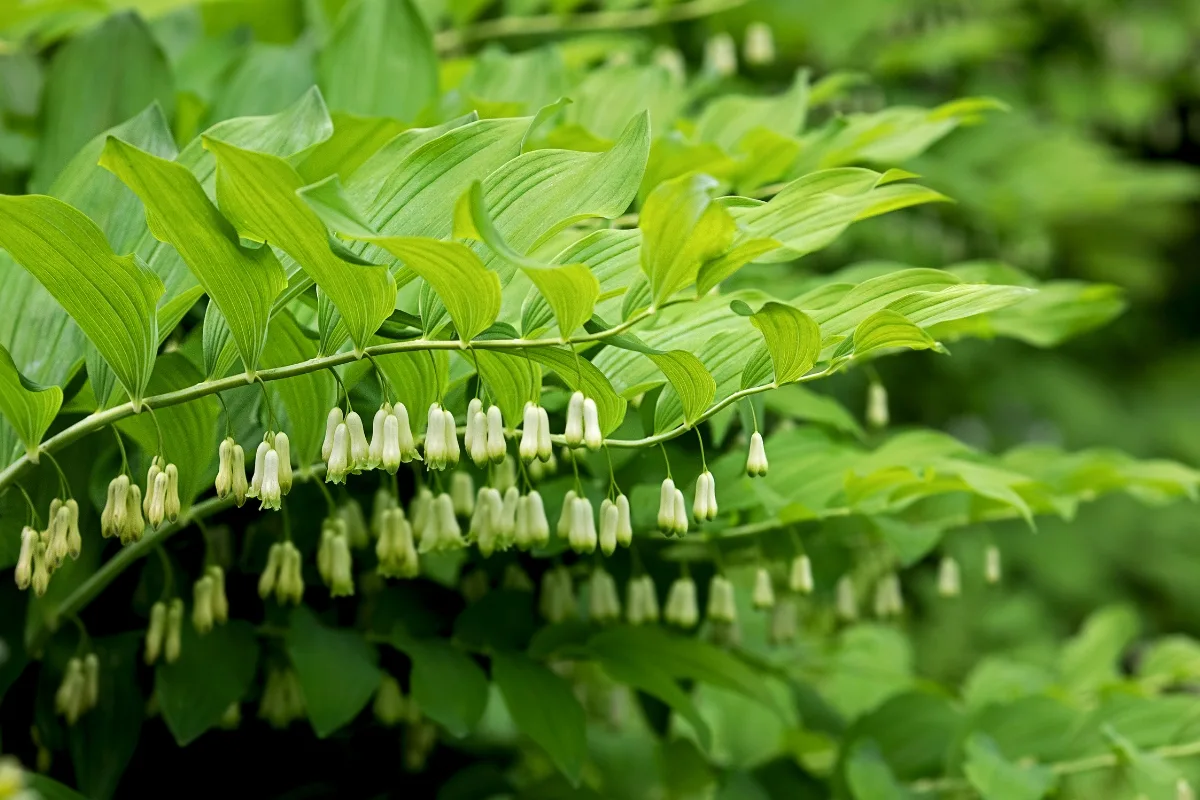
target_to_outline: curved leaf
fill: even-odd
[[[572,783],[578,783],[586,752],[586,717],[569,684],[546,667],[518,654],[495,653],[492,658],[492,676],[518,729],[543,748],[556,766]]]
[[[728,210],[713,199],[712,194],[718,184],[712,177],[696,174],[691,174],[660,184],[647,198],[639,218],[639,228],[644,232],[641,256],[642,269],[650,280],[653,306],[660,305],[678,291],[694,283],[703,264],[722,255],[733,243],[736,227]]]
[[[18,370],[7,350],[0,346],[0,416],[11,425],[24,445],[29,461],[38,463],[38,446],[61,406],[63,397],[61,388],[57,386],[41,387],[30,384]],[[7,453],[2,453],[0,458],[7,459]]]
[[[751,321],[762,333],[774,365],[775,383],[781,385],[798,380],[814,366],[820,355],[821,347],[821,332],[819,326],[806,314],[790,305],[769,301],[751,317]]]
[[[700,360],[692,353],[681,349],[660,354],[647,355],[665,374],[680,402],[686,426],[691,427],[711,404],[716,392],[716,382]],[[671,426],[674,415],[668,409],[664,394],[659,401],[659,407],[656,411],[655,428],[659,432]]]

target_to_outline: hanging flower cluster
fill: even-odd
[[[154,665],[161,656],[168,665],[177,661],[181,653],[184,606],[182,598],[175,597],[168,603],[160,600],[152,606],[144,646],[144,660],[147,665]]]
[[[50,504],[47,517],[48,527],[40,532],[30,525],[22,529],[19,553],[14,573],[14,579],[19,589],[24,590],[32,587],[37,596],[43,596],[48,588],[51,576],[68,558],[77,559],[82,551],[82,539],[78,521],[79,513],[78,503],[71,497],[64,501],[56,498]]]
[[[273,544],[268,552],[266,567],[260,577],[258,588],[259,596],[265,600],[273,594],[279,604],[299,605],[303,598],[305,586],[302,574],[302,561],[300,552],[291,541]]]
[[[147,475],[147,490],[142,502],[145,518],[151,527],[158,528],[165,522],[175,522],[180,511],[180,501],[178,491],[178,471],[175,465],[167,462],[161,455],[153,459]]]
[[[193,626],[198,634],[202,635],[211,631],[215,624],[224,624],[228,619],[229,607],[225,589],[225,578],[223,569],[219,566],[214,565],[207,568],[205,575],[196,581],[193,587],[193,611],[192,618]]]
[[[128,475],[123,473],[111,481],[108,488],[106,502],[101,515],[101,533],[104,538],[117,537],[123,546],[140,540],[146,527],[142,507],[142,493],[140,487],[131,481]]]
[[[302,719],[306,716],[307,707],[299,677],[290,669],[272,669],[268,672],[257,715],[276,729],[284,729],[293,722]]]
[[[99,699],[99,661],[96,653],[88,653],[84,658],[73,657],[68,661],[63,680],[55,695],[55,708],[57,713],[65,717],[68,725],[73,726],[82,715],[96,706]]]

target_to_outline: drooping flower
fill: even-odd
[[[696,585],[694,581],[690,576],[684,575],[674,581],[669,589],[664,613],[664,617],[667,622],[673,625],[684,628],[690,628],[695,626],[699,619]]]
[[[707,616],[710,621],[731,624],[735,622],[737,617],[736,599],[732,583],[724,575],[716,574],[710,582],[707,610]]]
[[[705,73],[712,77],[723,78],[735,75],[738,69],[736,44],[732,36],[727,32],[720,32],[713,35],[706,41],[703,61]]]
[[[176,662],[180,656],[182,643],[182,629],[184,608],[183,599],[176,597],[170,603],[167,609],[165,632],[163,646],[163,657],[166,663],[170,664]]]
[[[950,556],[944,556],[940,563],[937,582],[938,592],[942,597],[957,597],[961,592],[961,586],[960,569],[957,560]]]
[[[335,434],[339,426],[344,423],[342,408],[335,406],[329,410],[327,417],[325,435],[322,446],[321,455],[323,461],[329,462],[334,448]]]
[[[763,438],[759,432],[755,431],[751,437],[749,452],[746,467],[746,472],[749,477],[762,477],[766,475],[768,470],[768,465]]]
[[[835,610],[838,618],[845,622],[852,622],[857,620],[859,614],[858,607],[858,600],[853,582],[849,575],[843,575],[836,584],[835,593]]]
[[[985,555],[985,579],[988,584],[996,584],[1000,582],[1002,578],[1002,570],[1001,551],[994,545],[990,545],[987,549]]]
[[[157,601],[151,608],[144,646],[144,660],[147,665],[154,665],[161,654],[164,640],[167,614],[167,606],[163,601]]]
[[[761,609],[770,608],[775,605],[775,596],[773,584],[769,571],[765,567],[761,567],[756,570],[755,583],[752,598],[752,603],[755,608]]]
[[[475,491],[474,482],[470,474],[464,471],[455,471],[451,481],[451,496],[455,512],[459,517],[470,517],[474,511],[475,503]]]
[[[789,574],[789,588],[795,592],[806,595],[811,594],[814,587],[811,562],[807,555],[800,555],[793,559]]]
[[[716,518],[718,512],[715,488],[715,479],[710,471],[705,471],[697,479],[693,507],[693,517],[697,522],[710,521]]]
[[[498,464],[504,461],[507,454],[507,443],[505,438],[503,417],[500,409],[497,405],[493,405],[488,408],[486,416],[486,451],[491,463]]]
[[[744,48],[745,59],[748,64],[756,66],[764,66],[775,62],[776,53],[773,31],[769,25],[763,22],[754,22],[747,26],[745,33]]]
[[[107,492],[106,502],[101,515],[101,533],[104,538],[123,535],[126,524],[126,498],[130,485],[129,477],[123,473],[110,481]]]
[[[598,538],[595,517],[591,501],[585,497],[576,497],[572,504],[572,514],[569,544],[576,553],[586,554],[594,552],[598,543]]]
[[[627,588],[627,621],[632,625],[638,625],[657,622],[660,614],[656,590],[653,580],[649,574],[644,574],[630,579]]]
[[[219,566],[213,565],[206,568],[206,575],[212,580],[213,586],[211,598],[212,615],[215,623],[223,624],[228,620],[229,608],[225,585],[225,577],[223,569]]]
[[[36,530],[28,525],[22,529],[20,548],[15,573],[15,583],[21,591],[30,587],[33,574],[33,563],[38,540],[38,534]]]
[[[615,503],[606,498],[601,503],[600,509],[599,544],[602,553],[607,556],[612,555],[617,545],[617,530],[619,519],[619,512]]]
[[[352,596],[355,590],[352,569],[352,559],[348,539],[349,538],[344,534],[333,537],[330,547],[330,597],[337,597]]]
[[[552,623],[558,623],[576,615],[578,610],[578,604],[574,591],[573,582],[568,569],[560,564],[544,574],[539,601],[539,610],[543,617]]]
[[[868,390],[868,399],[866,413],[866,420],[869,426],[878,429],[884,428],[888,425],[889,417],[888,397],[886,389],[879,381],[871,381]]]
[[[597,567],[592,573],[589,588],[589,596],[588,611],[590,619],[602,624],[614,621],[620,618],[621,610],[616,584],[611,574],[601,567]]]
[[[193,589],[193,605],[192,620],[193,626],[198,634],[203,635],[211,631],[214,624],[212,609],[212,603],[213,583],[212,578],[206,575],[195,582]]]
[[[346,476],[351,471],[352,465],[350,453],[350,440],[348,428],[344,422],[337,425],[332,438],[330,453],[326,460],[327,464],[326,481],[335,484],[345,483]]]
[[[600,427],[598,415],[598,408],[596,402],[591,398],[585,398],[583,406],[584,443],[588,449],[594,451],[599,449],[603,443],[603,434]]]
[[[528,401],[524,406],[522,432],[518,448],[518,453],[521,459],[527,463],[537,458],[539,454],[538,445],[539,407]]]
[[[582,392],[576,391],[569,398],[564,436],[567,447],[580,447],[584,442],[585,427],[584,412],[585,398]]]

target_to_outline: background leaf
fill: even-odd
[[[585,715],[568,684],[548,669],[522,655],[495,652],[492,658],[492,676],[518,729],[544,749],[559,770],[573,783],[578,783],[586,751]]]
[[[179,746],[185,746],[219,723],[229,706],[243,700],[254,681],[258,656],[258,646],[253,628],[245,621],[233,620],[217,626],[203,636],[197,635],[192,625],[185,623],[183,630],[183,644],[180,659],[173,664],[161,663],[157,666],[155,688],[164,720]]]
[[[285,642],[288,655],[300,681],[310,722],[319,738],[325,738],[352,720],[367,703],[379,684],[378,652],[358,632],[327,628],[321,624],[307,607],[300,606],[292,612]]]
[[[0,346],[0,416],[12,426],[23,443],[30,461],[38,463],[38,446],[61,406],[63,397],[62,390],[56,386],[41,388],[31,384],[20,374],[7,350]],[[0,455],[0,461],[7,456]]]

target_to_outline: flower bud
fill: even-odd
[[[50,578],[50,570],[49,559],[46,553],[46,544],[39,539],[35,544],[33,560],[34,566],[31,581],[31,587],[37,597],[42,597],[48,589]]]
[[[85,709],[83,703],[86,690],[83,663],[81,659],[74,657],[68,661],[63,680],[55,695],[55,707],[57,713],[66,717],[67,724],[73,726]]]
[[[564,566],[558,565],[544,574],[539,605],[540,612],[550,623],[559,623],[577,614],[577,602],[570,573]]]
[[[715,480],[711,472],[706,471],[697,478],[693,507],[693,515],[696,522],[711,521],[717,517],[717,509],[715,487]]]
[[[223,569],[219,566],[213,565],[206,570],[206,575],[212,580],[213,586],[211,600],[212,616],[216,624],[224,624],[228,619],[229,608],[225,585],[225,577]]]
[[[944,556],[940,563],[937,582],[938,592],[942,597],[957,597],[961,592],[960,570],[957,560],[950,556]]]
[[[131,484],[127,475],[122,474],[110,481],[105,505],[101,517],[101,532],[104,539],[120,535],[125,525],[126,519],[126,498]]]
[[[487,409],[486,430],[486,447],[491,462],[497,464],[503,462],[507,454],[507,446],[502,413],[498,406],[492,405]]]
[[[513,542],[516,530],[516,515],[521,496],[519,491],[515,486],[511,486],[505,491],[496,521],[497,532],[500,538],[500,548],[506,550]]]
[[[161,468],[159,464],[159,457],[152,458],[150,469],[148,469],[145,494],[142,499],[143,504],[142,509],[148,520],[150,516],[150,507],[154,497],[155,491],[154,491]],[[154,526],[153,521],[150,525]]]
[[[468,418],[466,434],[464,441],[469,454],[475,465],[482,468],[490,462],[487,437],[487,417],[484,411],[478,409]]]
[[[456,471],[452,477],[451,484],[451,497],[455,512],[459,517],[470,517],[474,511],[475,503],[475,489],[472,477],[469,473],[462,471]]]
[[[280,559],[280,577],[275,589],[276,601],[281,604],[289,603],[293,605],[298,605],[302,602],[305,588],[302,572],[302,562],[299,550],[290,542],[285,542],[282,547]]]
[[[385,436],[385,420],[391,416],[391,409],[389,404],[385,402],[376,412],[372,421],[372,427],[368,453],[368,468],[373,469],[378,468],[382,465]]]
[[[376,692],[372,708],[374,717],[384,726],[391,727],[405,720],[408,714],[407,702],[397,681],[390,675],[385,673],[382,677]]]
[[[543,502],[539,492],[534,489],[524,498],[527,504],[527,509],[529,524],[530,545],[534,547],[540,547],[548,544],[550,536],[550,529]]]
[[[756,431],[752,434],[746,468],[746,472],[749,477],[761,477],[767,475],[768,465],[763,439],[760,433]]]
[[[381,576],[392,578],[413,578],[419,573],[419,562],[411,528],[400,509],[394,508],[385,513],[383,529],[376,547],[376,554],[379,561],[378,571]]]
[[[83,707],[85,711],[96,707],[99,699],[99,659],[95,653],[88,653],[83,660]]]
[[[265,439],[258,444],[256,449],[254,466],[249,488],[247,492],[247,497],[256,498],[260,497],[261,488],[265,472],[265,466],[267,453],[271,451],[271,446]]]
[[[873,380],[868,386],[868,398],[866,412],[866,421],[870,427],[878,429],[884,428],[888,425],[889,419],[888,396],[883,384]]]
[[[807,595],[812,593],[814,585],[810,558],[806,555],[800,555],[793,559],[789,574],[789,588],[794,592]]]
[[[584,443],[588,449],[594,451],[599,449],[603,443],[603,434],[600,427],[598,416],[598,408],[596,402],[591,398],[585,398],[583,406]]]
[[[564,436],[567,447],[577,447],[583,444],[585,428],[584,419],[584,396],[582,392],[576,391],[571,395],[568,406]]]
[[[721,32],[711,36],[706,42],[703,61],[705,73],[712,77],[723,78],[735,75],[738,69],[736,43],[728,32]]]
[[[68,540],[71,516],[68,506],[64,503],[59,503],[50,526],[50,541],[48,547],[48,554],[55,569],[61,565],[69,553],[69,544]]]
[[[445,468],[447,457],[446,428],[440,405],[434,402],[429,408],[426,435],[424,445],[424,458],[427,468],[431,470],[440,470]]]
[[[497,543],[497,524],[502,505],[502,500],[498,491],[490,487],[482,487],[479,491],[473,515],[470,521],[469,533],[479,548],[481,555],[488,558],[495,551]]]
[[[122,545],[141,540],[146,525],[143,515],[143,500],[140,487],[135,484],[131,484],[126,496],[126,505],[124,517],[125,525],[120,537]]]
[[[592,573],[589,590],[589,619],[602,624],[620,619],[621,610],[616,585],[612,576],[601,567],[597,567]]]
[[[619,519],[619,512],[616,505],[606,497],[602,502],[600,508],[600,520],[599,543],[602,553],[607,556],[612,555],[617,545],[617,530]]]
[[[768,634],[769,641],[773,644],[781,644],[793,641],[797,634],[797,607],[793,598],[785,597],[773,607]]]
[[[416,445],[407,408],[403,403],[396,403],[392,410],[392,416],[396,420],[397,434],[397,442],[399,447],[401,462],[407,463],[420,458]]]
[[[463,443],[467,450],[471,452],[477,440],[482,436],[486,441],[486,414],[482,419],[476,416],[485,412],[481,398],[475,397],[469,401],[465,418],[466,426],[464,434]]]
[[[524,408],[522,430],[522,435],[519,443],[518,452],[521,459],[527,463],[538,457],[538,443],[539,407],[531,403],[527,402]]]
[[[574,516],[573,518],[574,501],[578,494],[573,490],[568,490],[563,497],[561,512],[556,527],[556,534],[560,539],[570,540]]]
[[[166,473],[160,471],[155,478],[149,504],[149,510],[147,514],[147,520],[151,526],[157,528],[162,524],[166,516],[166,506],[168,477]]]
[[[270,547],[266,564],[258,584],[258,592],[260,597],[265,600],[274,592],[279,581],[283,544],[275,543]]]
[[[513,542],[520,549],[526,551],[532,547],[532,532],[530,522],[529,498],[525,496],[518,497],[515,518]]]
[[[675,489],[673,499],[674,535],[681,537],[687,534],[689,525],[685,499],[681,490]]]
[[[351,468],[350,445],[349,431],[345,423],[339,423],[334,431],[330,453],[327,462],[326,482],[337,484],[345,483],[345,479]]]
[[[221,499],[228,497],[231,492],[233,479],[231,459],[233,446],[235,443],[232,437],[227,437],[219,444],[219,462],[218,471],[215,481],[216,496]],[[110,483],[110,498],[112,489]]]
[[[30,586],[33,574],[33,563],[35,552],[38,542],[38,535],[36,530],[28,525],[22,529],[20,549],[15,572],[15,582],[20,590],[25,590]]]
[[[325,435],[322,446],[321,457],[323,461],[328,462],[331,457],[334,446],[334,439],[337,428],[343,423],[343,413],[340,407],[335,407],[331,408],[327,416],[327,421]]]
[[[753,606],[758,609],[764,609],[774,607],[776,600],[772,580],[769,571],[761,566],[756,572],[752,601]]]
[[[281,508],[282,494],[279,479],[279,471],[280,467],[278,454],[276,450],[272,449],[265,454],[263,476],[259,489],[260,509],[278,510]]]
[[[348,541],[345,535],[333,536],[330,546],[330,597],[352,596],[354,592],[354,584],[352,572],[352,560]]]
[[[234,444],[231,451],[231,462],[232,484],[231,491],[239,508],[243,505],[248,496],[249,486],[246,476],[244,450],[240,445]]]
[[[178,487],[178,470],[175,464],[167,464],[163,473],[166,477],[164,496],[164,509],[166,521],[175,522],[178,518],[181,508]]]
[[[664,616],[667,623],[684,628],[690,628],[695,626],[699,619],[696,586],[694,580],[689,576],[683,576],[675,580],[669,589]]]
[[[203,635],[212,630],[214,624],[212,610],[213,581],[210,577],[204,576],[195,582],[193,592],[193,607],[192,620],[193,626],[198,634]]]
[[[443,410],[443,423],[445,427],[446,461],[447,465],[454,466],[458,464],[460,457],[460,449],[457,432],[457,423],[453,413],[448,410]]]
[[[735,622],[737,617],[736,600],[732,583],[724,575],[716,574],[710,582],[707,610],[707,617],[711,621],[731,624]]]
[[[985,555],[985,579],[988,584],[996,584],[1000,582],[1002,578],[1002,570],[1001,551],[994,545],[990,545],[987,549]]]
[[[420,544],[424,552],[426,539],[432,537],[433,533],[432,521],[433,493],[426,487],[422,487],[417,491],[410,508],[411,524],[414,536]]]
[[[576,497],[572,505],[572,517],[569,544],[575,552],[583,554],[595,552],[598,538],[592,504],[587,497]]]
[[[177,597],[173,599],[168,606],[163,647],[163,656],[166,663],[170,664],[176,662],[181,655],[182,633],[182,627],[184,608],[183,600]]]
[[[390,474],[395,474],[402,462],[411,461],[411,457],[407,458],[401,448],[400,435],[400,424],[398,418],[393,414],[389,414],[383,421],[383,439],[380,465]],[[407,436],[411,440],[411,430]]]
[[[356,474],[368,468],[369,458],[369,444],[366,438],[364,427],[361,417],[357,412],[351,411],[346,416],[345,422],[349,437],[351,470]]]
[[[538,407],[537,411],[538,415],[537,436],[537,456],[540,461],[545,462],[550,462],[553,458],[553,443],[551,437],[549,418],[548,413],[545,408]]]
[[[657,523],[660,531],[669,536],[673,534],[675,530],[675,484],[671,478],[666,478],[662,483],[660,493],[660,504],[657,519]]]
[[[835,595],[835,608],[838,618],[845,622],[852,622],[858,619],[858,602],[853,582],[849,575],[843,575],[836,584]]]
[[[278,469],[277,476],[281,494],[285,496],[289,493],[293,485],[294,480],[290,454],[290,440],[285,432],[281,431],[275,434],[274,448],[278,458]]]
[[[775,46],[773,32],[770,26],[762,22],[753,22],[745,30],[744,53],[746,63],[756,66],[764,66],[773,63],[775,59]]]

